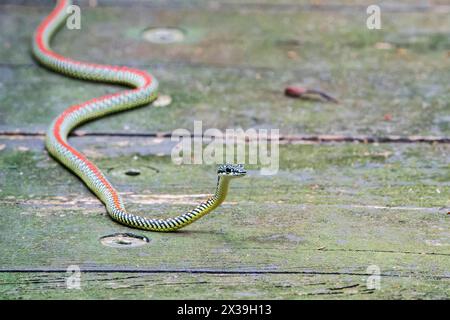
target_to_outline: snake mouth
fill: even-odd
[[[246,175],[247,172],[244,167],[243,164],[222,164],[218,166],[217,174],[220,176],[239,177]]]

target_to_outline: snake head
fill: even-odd
[[[240,177],[245,176],[247,172],[244,168],[243,164],[222,164],[218,166],[217,174],[220,176],[235,177]]]

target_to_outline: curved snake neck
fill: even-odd
[[[145,230],[160,231],[173,231],[190,224],[218,207],[226,197],[231,176],[219,175],[215,194],[192,210],[173,218],[163,219],[152,219],[132,214],[126,212],[122,199],[118,193],[99,169],[81,153],[71,146],[67,141],[68,135],[74,128],[85,122],[90,121],[108,114],[125,110],[149,103],[156,99],[158,85],[157,80],[145,71],[131,68],[96,64],[77,61],[60,55],[50,49],[50,40],[61,24],[65,21],[70,0],[59,0],[55,8],[38,27],[33,38],[32,51],[35,57],[40,63],[48,68],[71,77],[94,81],[117,83],[123,84],[133,88],[121,92],[92,99],[83,103],[71,106],[58,116],[51,125],[46,136],[46,146],[49,153],[80,177],[104,204],[111,218],[125,225]]]

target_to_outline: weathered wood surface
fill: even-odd
[[[249,176],[234,183],[228,200],[220,209],[185,230],[171,234],[145,233],[111,222],[100,202],[74,177],[45,153],[42,134],[53,117],[67,106],[120,88],[68,79],[39,68],[29,56],[28,45],[34,27],[49,9],[49,1],[21,5],[0,4],[0,133],[0,258],[0,298],[271,298],[449,298],[450,291],[449,144],[399,143],[284,144],[280,148],[280,172],[274,176],[260,176],[256,166],[250,168]],[[147,107],[92,123],[79,129],[91,134],[72,138],[72,143],[97,163],[123,194],[130,211],[156,217],[189,208],[214,189],[215,177],[213,166],[176,166],[170,161],[171,139],[147,137],[138,133],[169,132],[177,128],[192,128],[194,120],[203,120],[204,127],[280,128],[285,135],[412,136],[449,137],[449,22],[445,4],[418,11],[418,1],[404,2],[402,12],[394,8],[383,14],[383,30],[369,32],[365,27],[365,9],[349,0],[340,6],[277,3],[202,5],[199,1],[189,5],[139,1],[125,10],[120,0],[93,8],[83,6],[82,31],[62,31],[55,40],[55,48],[62,53],[83,60],[139,66],[153,72],[161,82],[161,91],[172,96],[172,105],[162,108]],[[290,99],[282,95],[285,84],[300,83],[326,90],[340,98],[340,105]],[[187,31],[186,42],[159,46],[141,40],[140,31],[153,26],[177,26]],[[148,236],[151,243],[137,248],[104,248],[98,238],[116,232],[131,232]],[[78,265],[82,271],[81,290],[66,289],[67,266]],[[368,266],[377,265],[381,273],[381,290],[369,290],[366,285]],[[133,177],[124,173],[133,167],[142,173]],[[390,43],[391,49],[380,49],[379,43]]]
[[[135,65],[153,72],[161,83],[161,93],[172,95],[173,101],[169,111],[163,108],[150,111],[145,108],[86,125],[85,130],[143,131],[171,131],[176,128],[191,128],[193,120],[202,120],[205,127],[223,129],[231,126],[281,128],[284,134],[313,133],[331,134],[420,135],[449,136],[448,111],[450,72],[450,62],[447,51],[450,46],[448,13],[383,13],[383,30],[373,32],[365,27],[365,12],[309,11],[293,10],[288,13],[261,9],[245,10],[202,7],[169,9],[136,7],[109,7],[85,8],[83,12],[82,29],[62,32],[55,38],[54,47],[61,53],[78,59],[124,65]],[[0,51],[1,72],[2,76],[0,130],[18,129],[44,130],[52,117],[69,104],[76,103],[104,93],[117,91],[117,87],[88,83],[66,78],[36,67],[29,58],[29,43],[33,29],[50,7],[18,6],[2,6],[0,35],[4,49]],[[307,102],[283,98],[284,86],[294,83],[322,88],[342,101],[340,105]],[[186,42],[163,46],[141,40],[141,32],[151,26],[177,26],[187,31]],[[377,43],[388,43],[393,47],[387,50],[377,49]],[[391,121],[384,120],[387,113],[392,117]],[[28,103],[22,103],[25,95]]]

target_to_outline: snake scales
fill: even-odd
[[[190,211],[172,218],[162,219],[153,219],[129,213],[125,209],[123,201],[118,193],[100,170],[80,152],[68,143],[68,135],[73,129],[81,124],[109,114],[129,109],[149,103],[156,99],[158,86],[157,80],[147,72],[131,68],[96,64],[78,61],[65,57],[54,52],[50,47],[51,38],[67,18],[67,9],[72,3],[68,0],[59,0],[55,8],[43,21],[38,27],[33,37],[32,48],[33,55],[44,66],[52,70],[71,77],[87,80],[122,84],[133,88],[127,90],[93,99],[70,107],[58,116],[52,123],[46,135],[46,146],[49,153],[82,179],[92,192],[104,203],[111,218],[125,225],[136,228],[154,231],[173,231],[190,224],[218,207],[225,199],[231,179],[247,174],[242,165],[224,164],[218,167],[218,179],[215,194]]]

